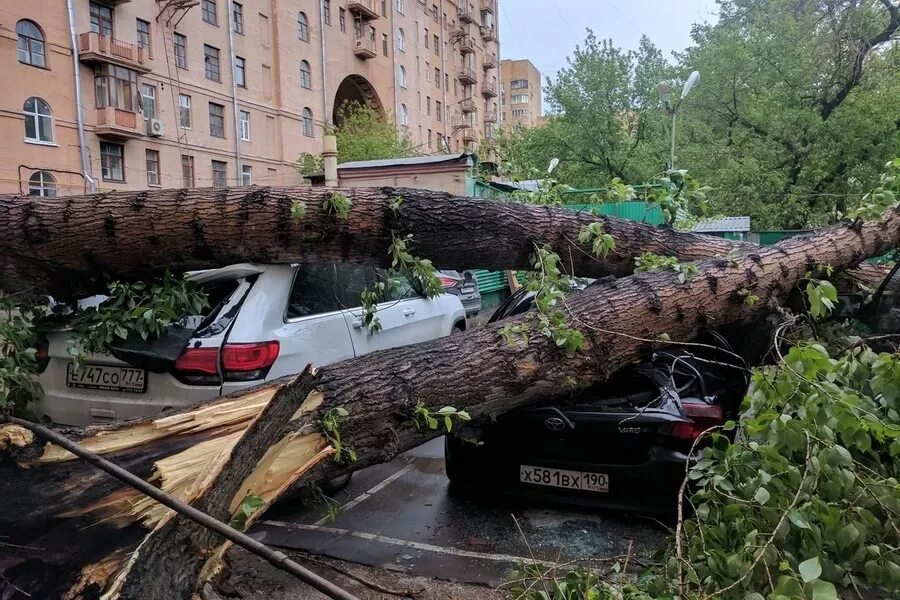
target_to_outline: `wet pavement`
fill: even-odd
[[[444,472],[443,439],[437,439],[397,457],[393,461],[357,472],[347,488],[334,497],[342,505],[339,515],[332,523],[324,506],[304,507],[299,502],[278,504],[251,531],[252,535],[267,544],[304,551],[367,565],[453,581],[494,585],[502,584],[518,563],[532,557],[552,563],[593,560],[625,555],[631,549],[632,556],[647,556],[663,545],[666,530],[653,520],[611,511],[575,509],[530,502],[509,496],[472,497],[452,493]]]

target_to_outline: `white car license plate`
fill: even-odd
[[[547,486],[581,490],[600,493],[609,493],[609,475],[598,473],[558,469],[524,465],[520,465],[520,482]]]
[[[146,370],[130,367],[124,367],[86,363],[79,369],[75,371],[73,363],[67,364],[66,387],[82,388],[137,393],[144,393],[146,389]]]
[[[474,293],[475,290],[474,286],[463,286],[461,289],[461,293],[464,294],[470,294]]]

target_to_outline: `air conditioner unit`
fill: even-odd
[[[164,122],[158,119],[149,119],[147,125],[147,135],[154,137],[160,137],[165,135],[165,126]]]

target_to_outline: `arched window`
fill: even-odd
[[[397,50],[405,52],[405,33],[402,28],[398,28],[397,39]]]
[[[307,89],[312,89],[312,84],[311,69],[310,64],[307,60],[302,60],[300,64],[300,82],[301,86]]]
[[[314,137],[313,114],[310,108],[306,107],[302,111],[302,121],[303,135],[310,137]]]
[[[310,41],[309,30],[309,24],[307,16],[304,12],[298,12],[298,36],[301,41],[308,42]]]
[[[55,179],[49,171],[36,171],[30,176],[29,183],[28,194],[34,196],[53,197],[57,196],[57,187]]]
[[[407,87],[407,73],[405,68],[402,64],[399,67],[399,83],[400,87],[405,88]]]
[[[40,67],[46,66],[44,43],[44,35],[38,26],[33,22],[29,20],[19,20],[16,25],[18,56],[19,62]]]
[[[401,104],[399,114],[399,119],[400,125],[404,126],[408,126],[408,110],[406,104]]]
[[[25,137],[27,141],[49,143],[53,143],[52,126],[52,117],[49,105],[42,99],[35,97],[30,97],[25,102],[23,106],[23,111],[25,118]]]
[[[403,14],[405,13],[405,1],[403,0],[396,0],[396,8],[398,13]]]

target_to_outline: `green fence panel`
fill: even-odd
[[[662,212],[658,206],[650,206],[644,202],[627,201],[623,202],[587,204],[566,204],[562,207],[580,211],[595,211],[601,215],[612,216],[624,219],[648,223],[654,225],[659,225],[665,222]]]
[[[475,270],[474,273],[480,293],[484,294],[507,288],[506,274],[502,271]]]
[[[789,237],[808,233],[812,230],[768,230],[759,232],[759,245],[771,245]]]

